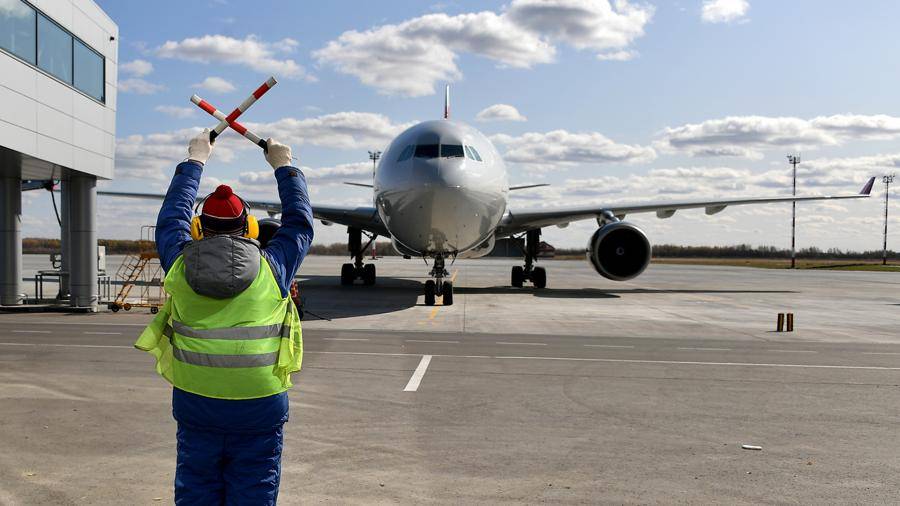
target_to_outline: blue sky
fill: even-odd
[[[101,185],[112,190],[164,191],[175,164],[185,156],[185,142],[196,129],[215,123],[188,102],[193,92],[228,111],[272,73],[280,83],[241,119],[254,128],[292,144],[308,176],[315,204],[370,204],[367,190],[341,185],[341,180],[366,181],[367,149],[382,149],[407,124],[440,116],[443,84],[452,83],[453,118],[475,125],[494,140],[508,161],[512,183],[549,182],[551,187],[518,193],[509,205],[514,209],[623,201],[789,193],[789,168],[783,155],[796,149],[803,152],[799,186],[806,194],[856,191],[868,176],[893,171],[900,163],[900,100],[900,66],[892,64],[900,49],[895,20],[900,18],[900,3],[868,1],[864,8],[837,1],[683,0],[668,2],[608,2],[604,0],[515,0],[503,2],[324,2],[258,1],[251,10],[244,2],[221,0],[135,2],[96,0],[120,26],[116,180]],[[693,210],[662,221],[651,214],[630,216],[657,243],[790,245],[789,205],[729,209],[713,218]],[[863,249],[880,248],[881,201],[800,205],[798,245]],[[259,150],[230,131],[218,143],[204,175],[204,189],[226,181],[247,197],[276,198],[274,183]],[[99,237],[137,238],[139,225],[155,222],[156,205],[100,198]],[[58,236],[45,193],[31,192],[26,199],[25,236]],[[584,223],[545,231],[545,238],[559,246],[583,246],[596,224]],[[317,227],[317,243],[344,240],[343,229]]]

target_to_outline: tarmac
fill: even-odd
[[[339,287],[340,257],[308,257],[299,274],[306,308],[304,368],[295,378],[283,459],[280,504],[523,504],[897,503],[900,483],[900,274],[812,270],[796,271],[673,265],[651,266],[640,278],[622,284],[602,279],[583,261],[540,261],[548,270],[548,289],[508,288],[511,259],[460,260],[448,268],[456,285],[454,306],[424,306],[420,288],[428,269],[421,260],[379,259],[376,286]],[[155,374],[151,357],[130,347],[150,315],[144,311],[85,315],[0,313],[0,504],[150,504],[172,502],[175,449],[170,386]],[[774,333],[777,312],[795,313],[795,332]]]

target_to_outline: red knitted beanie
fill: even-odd
[[[202,207],[201,220],[204,230],[214,233],[234,233],[242,231],[245,225],[244,205],[240,198],[234,194],[232,188],[227,185],[220,185],[205,201]]]

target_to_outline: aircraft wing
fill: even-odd
[[[609,214],[622,220],[626,214],[655,212],[659,218],[669,218],[679,209],[705,208],[706,215],[716,214],[729,206],[781,202],[868,198],[871,192],[875,178],[871,177],[859,193],[828,196],[749,197],[715,200],[699,200],[631,203],[622,203],[606,206],[594,206],[525,211],[510,210],[504,217],[497,229],[496,237],[504,237],[533,229],[556,225],[563,225],[576,221],[588,219],[597,219]]]
[[[385,237],[391,237],[374,207],[348,207],[312,206],[314,218],[327,225],[336,224],[355,227]],[[165,194],[156,194],[110,191],[97,191],[97,195],[116,197],[154,200],[161,201],[165,198]],[[263,210],[272,215],[281,213],[281,202],[254,200],[246,199],[252,210]]]

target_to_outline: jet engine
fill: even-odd
[[[629,223],[620,221],[604,225],[593,234],[588,244],[587,257],[597,272],[605,278],[617,281],[623,281],[631,279],[641,274],[649,264],[651,259],[651,245],[645,233],[637,227]]]

